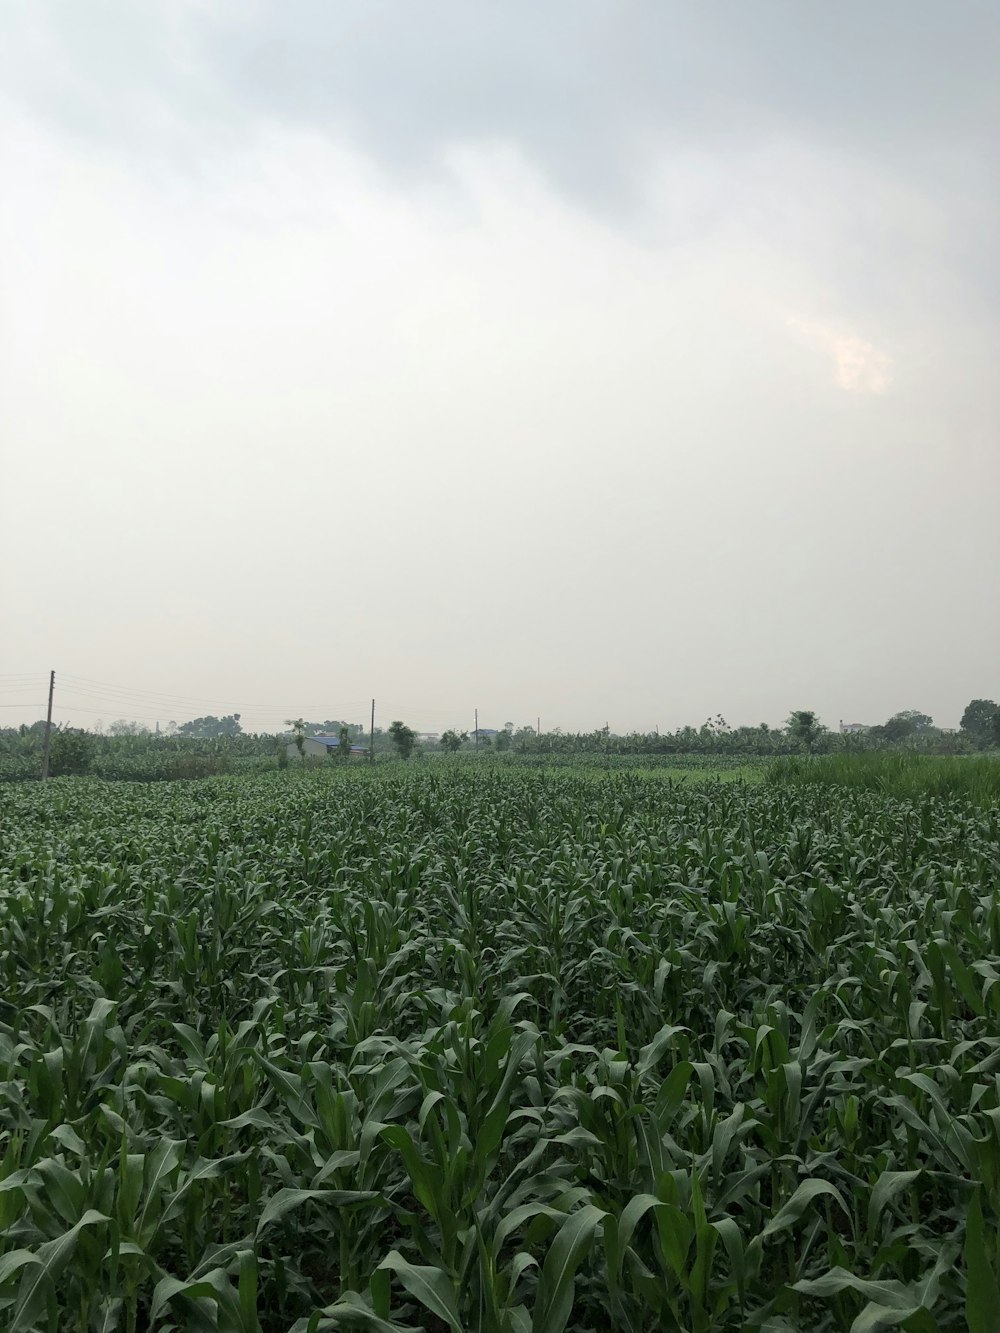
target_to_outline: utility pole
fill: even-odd
[[[374,764],[374,737],[375,715],[375,700],[373,697],[371,705],[370,745],[370,764]]]
[[[478,749],[479,741],[478,714],[478,707],[475,710],[474,748]]]
[[[42,780],[46,780],[48,776],[50,749],[50,740],[54,691],[55,671],[51,670],[50,675],[47,716],[44,740],[42,775]]]

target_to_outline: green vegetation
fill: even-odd
[[[847,787],[910,798],[963,796],[979,802],[1000,801],[1000,755],[976,755],[944,756],[902,752],[896,753],[868,752],[775,760],[767,770],[770,781],[807,785]]]
[[[329,749],[328,760],[343,760],[357,742],[377,759],[465,754],[484,761],[498,756],[536,762],[631,760],[657,768],[666,760],[686,768],[689,761],[726,765],[754,765],[763,758],[824,754],[880,753],[963,754],[1000,749],[1000,711],[990,699],[975,699],[964,709],[960,731],[941,730],[929,715],[913,709],[895,713],[885,723],[843,733],[828,729],[813,710],[794,710],[781,729],[762,724],[732,728],[719,713],[698,727],[685,726],[673,732],[615,734],[606,727],[587,733],[545,732],[508,722],[494,735],[446,729],[437,739],[423,737],[400,719],[371,733],[360,723],[287,719],[282,735],[244,733],[239,714],[201,717],[153,734],[140,723],[119,719],[97,734],[56,725],[53,743],[58,754],[55,775],[95,775],[111,780],[155,781],[288,767],[288,742],[293,742],[304,762],[306,740],[314,736],[337,737],[340,745]],[[34,780],[40,775],[45,723],[40,721],[28,726],[0,729],[0,782]]]
[[[416,732],[399,720],[394,720],[388,730],[389,737],[399,758],[404,760],[409,758],[413,751],[417,738]]]
[[[787,721],[786,728],[789,739],[795,743],[797,748],[809,753],[813,752],[820,741],[825,730],[820,722],[816,713],[811,710],[793,710]]]
[[[0,787],[0,1325],[9,1330],[278,1333],[344,1329],[559,1333],[563,1330],[990,1330],[997,1319],[1000,1125],[1000,812],[963,801],[900,801],[875,792],[809,783],[673,783],[629,770],[529,768],[498,759],[348,766],[153,786],[69,778]]]
[[[286,737],[241,735],[236,737],[200,738],[142,734],[100,735],[69,728],[53,728],[52,749],[57,767],[52,772],[64,775],[90,775],[113,781],[156,782],[233,773],[260,773],[276,768],[290,740]],[[0,783],[33,781],[40,776],[43,730],[25,729],[0,733]]]
[[[1000,746],[1000,708],[994,701],[985,699],[976,699],[971,701],[964,711],[960,725],[961,732],[971,739],[978,748],[988,748],[992,746]]]

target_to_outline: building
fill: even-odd
[[[841,734],[853,734],[862,733],[869,730],[869,725],[856,722],[846,723],[841,720],[839,726]]]
[[[340,745],[339,736],[320,735],[304,738],[301,758],[324,758],[333,751],[339,751]],[[300,752],[298,746],[295,742],[290,742],[286,751],[289,759],[300,759]],[[352,757],[366,756],[368,752],[367,748],[353,743],[350,748]]]

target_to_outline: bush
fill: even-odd
[[[91,737],[81,730],[65,729],[57,729],[52,732],[50,744],[50,756],[49,771],[52,776],[80,776],[89,772],[93,755],[93,742]]]

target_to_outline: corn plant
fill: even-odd
[[[310,1333],[335,1329],[556,1333],[566,1330],[915,1330],[1000,1328],[1000,820],[996,803],[803,783],[677,782],[610,761],[581,771],[512,764],[283,772],[155,786],[65,778],[0,791],[0,1327],[25,1333],[145,1332]]]

